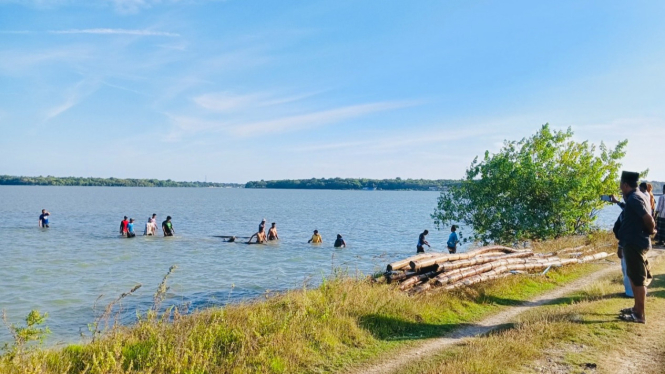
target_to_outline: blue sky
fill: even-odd
[[[584,1],[535,2],[531,1],[208,1],[202,0],[0,1],[0,174],[153,178],[239,182],[258,179],[327,177],[414,178],[460,178],[474,156],[499,149],[503,139],[518,139],[533,133],[546,121],[556,128],[572,127],[578,139],[613,144],[622,139],[629,139],[625,169],[650,170],[650,179],[665,180],[665,146],[665,2]]]

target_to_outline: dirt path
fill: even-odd
[[[502,326],[515,321],[515,317],[529,309],[544,305],[553,300],[564,297],[582,289],[589,284],[609,275],[620,271],[620,264],[612,264],[607,267],[540,296],[522,305],[510,307],[471,326],[462,328],[440,338],[428,339],[418,346],[402,352],[397,353],[387,358],[383,357],[384,361],[372,366],[357,368],[353,373],[364,374],[382,374],[396,372],[401,368],[431,354],[435,353],[453,345],[461,343],[465,339],[485,334]]]

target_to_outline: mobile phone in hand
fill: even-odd
[[[611,198],[610,195],[601,195],[601,197],[600,197],[602,201],[604,201],[611,202]]]

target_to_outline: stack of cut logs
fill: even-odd
[[[591,252],[596,252],[594,248],[585,246],[565,249],[550,253],[535,253],[529,249],[518,250],[513,248],[495,245],[480,248],[464,253],[455,254],[433,253],[423,253],[388,265],[384,275],[388,283],[396,282],[400,283],[400,289],[414,294],[442,290],[450,290],[516,274],[532,271],[547,270],[552,267],[558,267],[570,264],[588,262],[603,259],[611,255],[605,252],[584,255]]]

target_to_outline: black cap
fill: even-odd
[[[639,179],[639,173],[635,172],[625,171],[623,171],[621,177],[621,182],[631,183],[637,184],[637,183]]]

